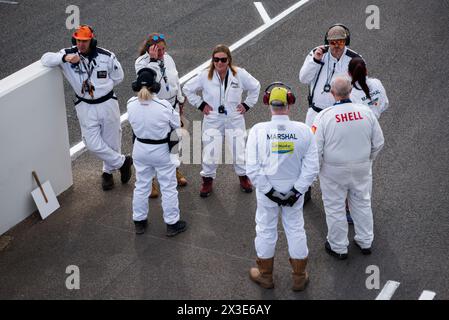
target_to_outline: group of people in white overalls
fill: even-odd
[[[373,216],[371,208],[372,178],[372,164],[385,142],[377,119],[388,107],[388,99],[384,88],[379,80],[368,77],[365,61],[354,51],[349,48],[350,38],[349,29],[340,23],[330,27],[326,33],[324,44],[313,49],[306,58],[299,74],[299,81],[309,86],[309,106],[305,123],[293,121],[289,118],[290,109],[297,102],[290,86],[281,82],[273,82],[263,92],[263,103],[269,106],[272,114],[271,121],[256,124],[250,131],[247,140],[244,114],[257,104],[261,85],[248,71],[234,65],[229,47],[220,44],[214,48],[209,67],[190,80],[181,88],[174,59],[166,52],[167,41],[162,33],[153,33],[145,40],[135,64],[137,78],[132,84],[132,89],[138,94],[127,102],[128,119],[133,131],[133,156],[121,154],[121,131],[119,106],[112,88],[124,80],[122,67],[113,53],[98,46],[93,29],[83,24],[72,35],[72,47],[44,54],[41,61],[47,67],[60,66],[78,98],[76,110],[86,148],[103,161],[102,188],[107,191],[114,187],[113,171],[120,170],[122,184],[131,179],[133,164],[137,173],[132,205],[136,234],[143,234],[147,228],[148,198],[160,195],[154,177],[158,180],[161,195],[164,221],[167,226],[166,236],[174,236],[186,230],[188,224],[180,218],[177,186],[187,186],[187,180],[179,170],[180,161],[177,153],[171,148],[179,147],[176,132],[183,125],[181,120],[185,99],[204,114],[202,130],[203,154],[200,196],[207,197],[211,194],[224,139],[231,152],[234,166],[242,191],[250,194],[255,186],[257,203],[255,248],[257,267],[250,269],[249,277],[263,288],[274,288],[273,267],[277,234],[278,216],[280,212],[288,244],[294,291],[303,291],[309,280],[306,268],[309,254],[303,216],[303,206],[311,197],[311,185],[319,178],[328,229],[327,238],[324,246],[327,253],[339,259],[346,259],[348,250],[348,224],[354,224],[356,244],[363,254],[370,254],[373,240]]]

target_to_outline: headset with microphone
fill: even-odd
[[[161,87],[160,83],[156,81],[156,76],[157,76],[155,71],[149,68],[144,68],[140,70],[139,70],[137,75],[137,79],[136,80],[132,82],[132,89],[134,92],[138,92],[143,88],[141,87],[145,86],[149,88],[151,92],[156,94],[160,91]]]
[[[292,91],[291,87],[281,82],[277,81],[272,83],[268,85],[264,92],[263,101],[264,105],[269,105],[271,91],[270,89],[274,87],[282,87],[286,89],[287,89],[287,103],[288,105],[292,105],[296,103],[296,98]]]
[[[334,27],[338,26],[343,28],[345,31],[346,36],[345,39],[346,40],[345,45],[348,46],[350,45],[350,32],[348,28],[343,24],[338,23],[336,24],[335,24],[330,27],[329,28],[325,35],[324,43],[325,45],[329,45],[328,36],[329,31]]]

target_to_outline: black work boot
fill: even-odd
[[[103,172],[102,177],[102,187],[104,191],[110,190],[113,189],[114,185],[113,175],[105,172]]]
[[[133,162],[132,157],[128,155],[128,156],[125,157],[125,160],[121,168],[120,167],[121,179],[122,184],[126,184],[130,179],[132,174],[132,166]]]
[[[144,233],[146,229],[147,225],[147,220],[143,220],[141,221],[134,221],[135,227],[135,233],[139,235]]]
[[[347,259],[348,255],[349,254],[345,253],[341,254],[334,251],[332,249],[328,241],[326,241],[325,245],[325,249],[327,253],[335,257],[340,260],[344,260]]]
[[[167,227],[166,236],[171,237],[172,237],[186,230],[187,229],[187,225],[185,221],[181,220],[180,220],[174,224],[170,225],[171,224],[167,224]]]
[[[356,242],[358,241],[354,241],[355,245],[359,248],[363,255],[370,255],[372,253],[371,248],[372,247],[367,248],[363,248]]]

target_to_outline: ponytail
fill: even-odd
[[[348,71],[352,78],[352,82],[351,83],[354,87],[354,85],[357,81],[359,83],[366,96],[370,99],[371,99],[369,88],[366,81],[367,79],[367,72],[366,65],[363,59],[359,57],[356,57],[352,59],[351,60],[348,67]]]
[[[142,86],[141,90],[138,93],[138,97],[140,101],[146,101],[152,99],[152,94],[146,86]]]

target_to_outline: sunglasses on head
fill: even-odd
[[[216,63],[218,63],[220,60],[222,63],[226,63],[228,60],[228,58],[226,57],[221,58],[217,57],[213,57],[213,61]]]
[[[164,41],[165,39],[165,38],[164,34],[159,34],[161,35],[153,35],[151,39],[154,41]]]

